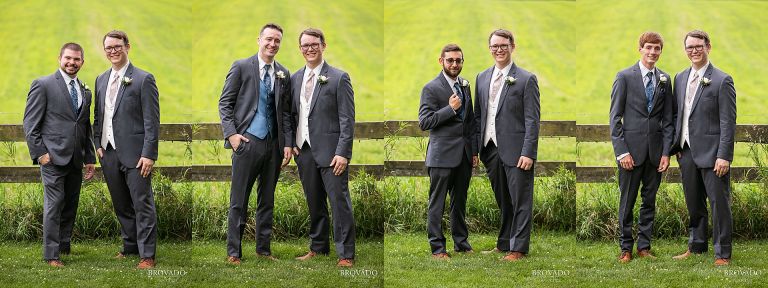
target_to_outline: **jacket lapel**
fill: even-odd
[[[678,115],[683,115],[684,111],[686,93],[687,85],[687,80],[691,71],[690,67],[677,75],[679,76],[675,78],[676,85],[675,83],[674,91],[678,91],[677,96],[677,103],[679,103],[678,108]]]
[[[516,82],[512,84],[507,84],[506,78],[501,79],[503,82],[502,91],[499,97],[500,97],[497,107],[497,111],[500,111],[506,98],[508,93],[511,88],[510,86],[515,85],[522,85],[516,81]],[[511,66],[508,74],[507,77],[512,77],[516,79],[517,79],[517,74],[516,76],[517,69],[516,64],[512,63],[512,66]],[[496,113],[497,117],[498,117],[499,113]]]
[[[63,103],[67,103],[68,111],[68,115],[71,115],[73,119],[77,120],[77,118],[73,109],[71,101],[69,89],[67,87],[68,84],[65,84],[63,77],[61,74],[61,72],[57,70],[55,74],[57,85],[62,90],[63,94],[62,94],[65,98],[65,102]]]
[[[133,74],[134,66],[130,62],[123,77],[123,79],[119,79],[118,82],[120,86],[115,102],[115,106],[114,109],[115,113],[117,112],[125,91],[128,85],[134,84],[135,83],[126,84],[122,83],[124,82],[123,80],[127,78],[133,80]]]
[[[86,107],[90,107],[90,102],[91,94],[90,96],[91,91],[85,89],[85,85],[78,78],[78,84],[79,84],[83,100],[81,105],[79,109],[79,113],[77,117],[75,118],[79,119],[83,116],[87,109]]]
[[[320,73],[315,80],[315,85],[312,98],[311,101],[310,109],[310,113],[312,112],[315,106],[317,101],[320,94],[320,90],[326,85],[329,85],[327,84],[322,84],[321,86],[320,80],[320,76],[323,76],[328,77],[327,75],[328,71],[329,63],[328,65],[325,61],[322,68]],[[329,78],[328,81],[332,80]]]
[[[105,103],[107,85],[111,71],[110,68],[99,77],[97,79],[96,84],[97,94],[96,96],[100,104],[96,109],[99,109],[99,115],[101,115],[102,119],[98,119],[103,123],[103,119],[105,111],[106,101]]]
[[[293,101],[292,101],[295,111],[300,111],[301,107],[301,88],[306,68],[305,66],[294,74],[295,79],[292,83],[292,95]]]
[[[709,66],[705,72],[703,77],[699,80],[697,91],[695,95],[691,109],[691,113],[694,113],[693,112],[696,107],[698,102],[701,97],[703,90],[707,87],[702,84],[703,78],[707,78],[711,80],[711,76],[713,68],[713,66],[710,62]]]
[[[258,110],[258,108],[260,97],[260,91],[261,93],[260,86],[261,82],[260,67],[259,63],[258,54],[252,57],[252,61],[251,62],[252,66],[252,70],[255,76],[255,80],[256,98],[252,110],[254,111]]]

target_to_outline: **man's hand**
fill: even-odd
[[[241,143],[241,141],[248,142],[250,140],[240,134],[234,134],[230,136],[229,135],[228,139],[232,147],[233,151],[237,151]]]
[[[280,169],[282,169],[286,167],[290,162],[293,153],[293,149],[290,147],[284,147],[284,156]]]
[[[475,156],[472,157],[472,166],[473,168],[477,168],[479,164],[479,157],[475,155]]]
[[[454,94],[450,96],[449,100],[449,104],[454,111],[458,111],[459,109],[462,105],[460,98],[454,93]]]
[[[525,156],[520,156],[519,160],[517,164],[517,167],[521,169],[526,171],[530,170],[533,166],[533,159],[530,158]]]
[[[141,157],[136,167],[135,168],[139,169],[140,167],[142,177],[147,178],[145,177],[149,176],[152,170],[154,164],[154,160],[148,158],[142,157]]]
[[[342,174],[347,167],[348,161],[348,159],[342,156],[336,155],[330,164],[331,167],[333,167],[334,175],[338,176]]]
[[[50,161],[50,157],[49,153],[46,153],[38,158],[38,162],[40,165],[41,166],[48,164],[51,160]]]
[[[96,151],[97,154],[99,158],[103,158],[104,149],[102,148],[98,148]]]
[[[718,177],[721,177],[727,174],[729,171],[730,162],[726,160],[719,158],[717,158],[713,170]]]
[[[670,157],[668,156],[662,156],[660,160],[660,162],[657,172],[665,172],[668,170],[670,161]]]
[[[95,174],[95,164],[86,164],[84,168],[85,168],[86,171],[84,175],[84,179],[87,180],[88,180],[92,179]]]
[[[628,171],[632,171],[634,167],[634,162],[632,156],[629,154],[627,154],[627,155],[619,160],[620,164],[620,166],[624,169]]]

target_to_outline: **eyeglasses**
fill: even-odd
[[[461,65],[464,61],[463,59],[459,58],[445,58],[444,61],[450,65],[457,64]]]
[[[308,51],[310,48],[314,50],[319,50],[320,47],[320,43],[312,43],[310,44],[306,44],[300,45],[301,50],[304,51]]]
[[[693,52],[694,50],[698,52],[700,52],[704,50],[704,45],[698,45],[696,46],[689,46],[685,47],[685,50],[688,52]]]
[[[498,51],[500,48],[502,52],[503,51],[508,51],[510,46],[509,44],[505,45],[493,45],[489,46],[490,50],[494,52]]]
[[[122,45],[115,45],[117,46],[112,46],[104,47],[104,51],[108,53],[122,52],[124,46]]]

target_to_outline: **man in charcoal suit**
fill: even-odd
[[[39,78],[33,81],[27,99],[23,122],[24,132],[33,164],[39,164],[44,191],[43,232],[43,258],[50,266],[63,267],[59,254],[70,254],[71,238],[78,205],[82,179],[91,179],[94,174],[95,164],[90,117],[91,92],[87,86],[76,77],[84,62],[84,53],[82,47],[75,43],[66,43],[61,47],[59,59],[60,68],[51,75]],[[86,173],[81,172],[85,163]]]
[[[669,75],[655,67],[663,48],[663,38],[656,32],[646,32],[640,35],[638,50],[641,57],[639,62],[619,72],[614,82],[611,97],[610,119],[611,137],[616,159],[619,167],[619,187],[621,191],[619,213],[620,243],[621,253],[618,260],[622,263],[628,263],[632,258],[632,250],[634,245],[633,228],[633,210],[641,183],[642,187],[641,193],[642,203],[639,214],[639,225],[637,245],[637,253],[639,257],[655,258],[650,252],[654,218],[656,193],[661,182],[661,175],[669,166],[669,155],[674,135],[674,100]]]

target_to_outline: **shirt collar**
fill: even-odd
[[[305,66],[305,69],[304,78],[308,77],[310,71],[314,72],[315,77],[319,76],[320,73],[323,66],[324,66],[325,62],[323,59],[322,62],[317,66],[315,68],[311,69],[307,66]]]
[[[501,71],[502,72],[502,76],[507,76],[509,73],[514,62],[512,60],[509,64],[500,70],[494,65],[494,71],[493,69],[492,79],[496,77],[497,71]]]
[[[76,75],[74,78],[69,76],[68,74],[63,71],[64,70],[59,69],[60,74],[62,75],[64,80],[68,86],[71,80],[75,80],[75,81],[79,86],[79,82]]]
[[[270,68],[270,72],[273,72],[274,70],[274,61],[271,62],[273,63],[267,63],[263,60],[262,60],[260,56],[257,56],[259,65],[259,68],[263,70],[264,68],[264,66],[268,65],[273,66]]]
[[[691,67],[691,70],[698,74],[700,79],[703,76],[710,64],[709,60],[703,67],[698,70],[692,70],[695,68]]]
[[[117,75],[122,76],[124,76],[126,72],[127,69],[131,63],[130,64],[130,60],[128,60],[124,66],[117,71],[114,70],[114,68],[112,69],[111,76],[114,77],[114,73],[117,73]]]
[[[655,67],[651,69],[646,68],[645,65],[644,66],[640,60],[638,63],[639,69],[640,67],[642,77],[646,77],[646,76],[648,72],[653,72],[654,74],[658,74],[656,72],[656,67]]]
[[[450,78],[445,72],[446,71],[443,71],[441,72],[445,79],[447,80],[450,87],[453,88],[455,83],[458,83],[459,78],[460,79],[457,75],[457,78],[455,80]]]

